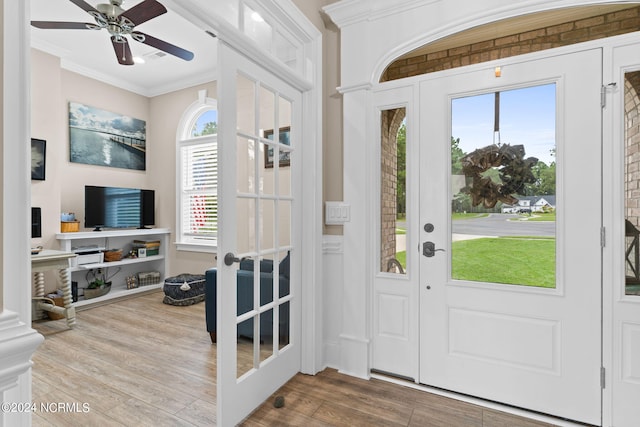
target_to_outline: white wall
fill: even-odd
[[[207,96],[211,98],[217,98],[217,90],[216,81],[211,83],[190,88],[155,97],[150,100],[150,110],[151,124],[148,131],[148,139],[156,144],[158,149],[149,154],[147,159],[149,183],[157,190],[156,195],[156,222],[173,230],[176,226],[176,161],[175,157],[176,149],[176,138],[178,124],[185,110],[198,99],[198,91],[207,89]],[[177,251],[172,244],[168,252],[168,275],[174,275],[185,273],[203,274],[206,269],[216,266],[215,254]],[[172,242],[175,241],[175,234],[172,234]]]

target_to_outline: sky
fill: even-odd
[[[551,155],[550,150],[555,147],[556,110],[555,105],[555,83],[500,92],[500,113],[499,134],[501,143],[513,145],[523,144],[525,148],[525,158],[535,157],[549,165],[555,158]],[[452,103],[452,136],[460,139],[460,148],[467,153],[494,143],[494,106],[495,94],[491,93],[454,99]]]
[[[69,102],[69,125],[71,126],[94,131],[126,136],[144,140],[146,139],[146,122],[135,118],[74,102]]]

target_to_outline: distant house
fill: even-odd
[[[511,205],[504,204],[501,209],[502,213],[522,213],[543,212],[546,210],[553,210],[556,206],[556,195],[545,195],[543,196],[515,196],[518,200],[517,204]]]

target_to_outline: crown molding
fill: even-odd
[[[359,0],[343,0],[323,7],[322,9],[331,19],[336,25],[340,28],[359,22],[367,20],[375,20],[381,17],[410,10],[433,3],[437,3],[444,0]]]

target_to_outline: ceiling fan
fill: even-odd
[[[187,61],[192,60],[194,56],[192,52],[138,31],[134,31],[135,27],[143,23],[167,12],[166,8],[156,0],[146,0],[125,11],[121,6],[124,0],[109,0],[110,4],[98,4],[95,8],[83,0],[69,0],[73,3],[84,10],[93,17],[96,23],[40,21],[31,21],[32,26],[43,29],[64,29],[95,30],[108,29],[118,62],[122,65],[134,65],[134,60],[126,36],[130,36],[133,40],[153,47]]]

